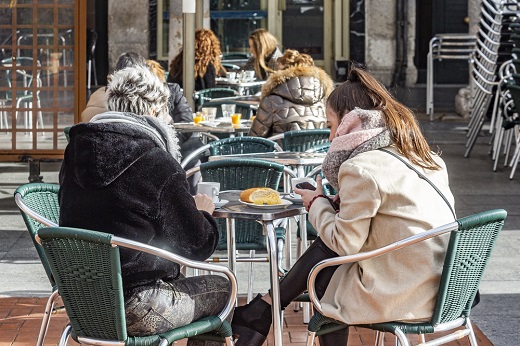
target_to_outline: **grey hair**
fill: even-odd
[[[149,115],[164,119],[168,118],[168,101],[170,94],[168,87],[163,83],[146,67],[134,66],[136,67],[128,67],[113,73],[106,91],[107,95],[107,107],[109,111],[128,112],[140,115]]]

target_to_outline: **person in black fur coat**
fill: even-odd
[[[202,195],[191,196],[185,174],[178,161],[180,156],[178,142],[173,129],[162,120],[168,117],[168,88],[145,67],[133,67],[115,71],[107,90],[107,103],[109,111],[95,116],[90,122],[77,124],[70,129],[70,142],[66,148],[59,178],[60,225],[100,231],[159,247],[191,259],[201,261],[209,257],[215,250],[219,236],[216,222],[211,215],[215,207],[208,196]],[[205,316],[218,314],[226,304],[230,293],[230,284],[224,277],[212,275],[184,278],[179,274],[179,265],[155,256],[128,249],[120,250],[128,334],[132,336],[150,335],[184,325]],[[190,340],[189,346],[198,341]]]

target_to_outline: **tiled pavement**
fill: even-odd
[[[47,298],[0,298],[0,346],[35,346]],[[284,319],[283,345],[300,346],[305,346],[307,326],[302,323],[302,312],[295,312],[287,308]],[[56,345],[68,320],[65,312],[58,312],[52,316],[47,335],[45,345]],[[351,328],[348,345],[357,346],[374,345],[374,332],[360,328]],[[493,345],[478,328],[474,326],[479,346],[486,346]],[[450,345],[469,346],[468,337],[461,341],[448,344]],[[187,344],[185,340],[174,343],[179,346]],[[386,338],[387,344],[392,345],[393,338]],[[78,345],[73,340],[69,340],[68,345]],[[268,339],[267,346],[273,345],[272,340]]]

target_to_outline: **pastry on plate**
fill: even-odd
[[[280,196],[278,192],[270,188],[264,187],[259,187],[257,188],[251,188],[243,191],[240,195],[240,199],[245,202],[262,205],[274,205],[282,203]]]

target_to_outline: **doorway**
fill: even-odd
[[[467,0],[424,0],[416,2],[416,29],[416,52],[414,62],[418,70],[418,79],[417,83],[422,84],[426,83],[427,63],[427,56],[429,48],[429,42],[434,35],[442,33],[468,33],[469,25],[467,22],[468,10]],[[464,61],[454,60],[448,60],[444,61],[435,61],[435,82],[445,84],[467,84],[469,78],[468,63]]]

